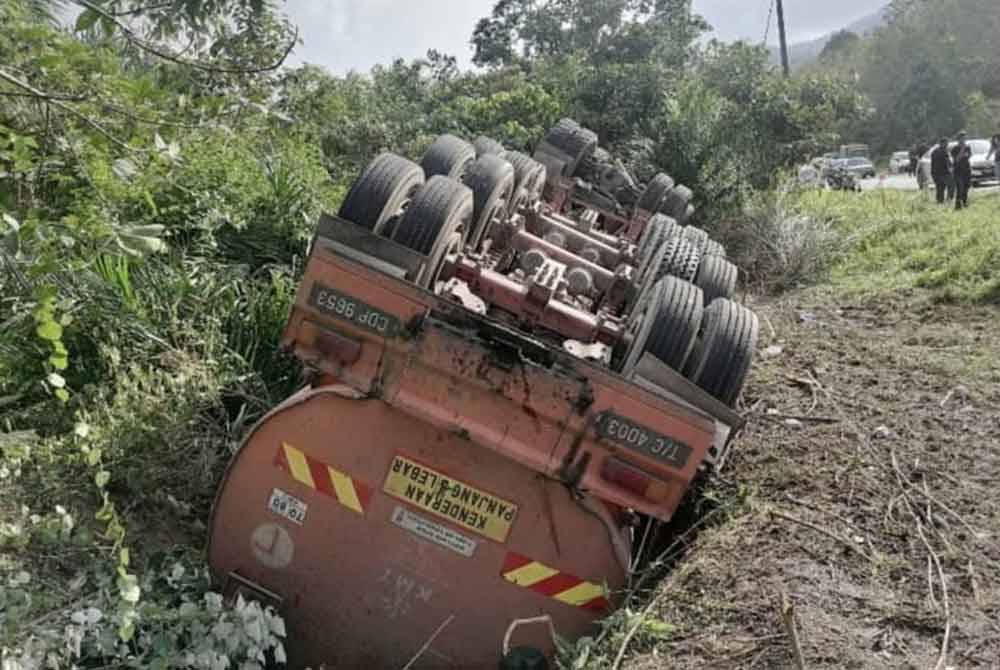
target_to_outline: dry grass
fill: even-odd
[[[724,523],[702,533],[684,561],[659,586],[652,615],[677,627],[675,633],[658,642],[638,645],[624,667],[633,670],[704,668],[789,668],[798,667],[782,616],[781,593],[786,591],[793,606],[805,664],[810,669],[999,668],[1000,660],[1000,508],[993,486],[1000,475],[1000,341],[991,335],[1000,316],[994,308],[967,309],[898,300],[857,304],[814,290],[756,306],[765,319],[762,347],[781,346],[781,354],[759,359],[744,401],[751,421],[728,468],[729,488],[748,492],[745,504]],[[795,423],[785,416],[811,417]],[[982,362],[970,371],[967,360]]]

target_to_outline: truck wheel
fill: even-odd
[[[698,247],[680,237],[675,237],[667,242],[672,248],[674,253],[668,253],[660,267],[659,276],[671,275],[692,283],[696,276],[702,258],[702,254]]]
[[[491,138],[484,136],[479,136],[474,140],[473,145],[477,157],[489,154],[496,155],[500,155],[504,153],[505,149],[501,143]]]
[[[669,239],[674,236],[677,228],[676,222],[672,219],[663,215],[657,214],[650,218],[645,227],[638,243],[636,255],[637,266],[640,272],[645,272],[655,251]]]
[[[717,299],[709,305],[704,314],[704,329],[700,343],[700,358],[689,363],[690,378],[703,389],[727,405],[733,406],[741,391],[750,367],[758,336],[759,323],[756,315],[750,310],[727,299]]]
[[[469,234],[469,242],[474,250],[478,249],[483,239],[488,236],[493,225],[498,218],[505,218],[508,214],[508,208],[514,196],[515,172],[511,164],[497,155],[487,154],[475,160],[469,168],[463,181],[472,191],[474,198],[474,210],[472,228]]]
[[[666,194],[662,203],[659,211],[677,219],[683,218],[693,194],[689,188],[683,185],[678,184]]]
[[[472,145],[458,137],[449,134],[445,134],[438,137],[426,151],[421,161],[421,165],[428,179],[433,176],[440,175],[460,180],[470,164],[476,157],[476,150]]]
[[[704,253],[710,239],[707,232],[700,228],[689,226],[685,226],[681,233],[682,238],[697,246],[702,253]]]
[[[598,138],[594,132],[581,126],[571,119],[563,118],[546,135],[544,141],[564,154],[570,159],[565,163],[563,176],[570,177],[574,175],[581,161],[589,157],[598,146]]]
[[[351,187],[338,212],[339,216],[379,235],[390,220],[401,216],[415,191],[424,183],[424,173],[418,165],[402,157],[387,152],[376,157],[365,169]]]
[[[723,245],[719,242],[710,238],[703,253],[706,255],[711,255],[715,256],[726,257],[726,251]]]
[[[668,192],[674,187],[674,180],[668,175],[664,173],[657,173],[647,185],[636,204],[636,209],[652,213],[660,212],[660,206]]]
[[[676,370],[682,370],[694,345],[701,324],[704,309],[702,291],[691,283],[669,276],[661,279],[652,287],[651,294],[642,309],[637,310],[633,317],[630,329],[633,335],[622,371],[627,374],[636,366],[646,352],[650,352],[666,364]]]
[[[645,268],[640,268],[637,288],[629,304],[628,312],[630,315],[630,319],[634,317],[637,311],[643,309],[650,296],[654,286],[660,279],[658,269],[662,264],[669,250],[667,241],[661,238],[661,242],[653,248],[651,255],[646,264]]]
[[[515,191],[524,194],[525,202],[529,203],[538,200],[541,196],[547,176],[547,171],[545,166],[524,153],[513,151],[506,151],[500,156],[513,166],[515,174]],[[513,206],[510,213],[514,212]]]
[[[732,298],[735,292],[738,276],[738,270],[736,266],[720,255],[703,255],[694,283],[703,290],[706,303],[711,304],[716,298]]]
[[[394,231],[393,240],[429,258],[428,263],[419,279],[419,284],[432,289],[440,271],[441,261],[450,249],[460,249],[468,235],[474,211],[473,195],[469,188],[454,180],[439,175],[431,178],[415,193],[405,213]]]

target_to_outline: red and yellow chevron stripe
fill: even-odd
[[[342,505],[363,516],[371,498],[371,488],[363,483],[340,471],[311,457],[300,450],[286,443],[282,443],[275,460],[275,465],[289,473],[296,481],[336,500]]]
[[[605,611],[609,606],[606,589],[602,586],[565,573],[515,553],[508,553],[505,559],[501,574],[508,581],[569,605],[596,611]]]

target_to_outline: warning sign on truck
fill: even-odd
[[[515,504],[453,478],[403,456],[395,455],[383,488],[385,493],[447,520],[459,526],[501,543],[506,542],[517,511]]]

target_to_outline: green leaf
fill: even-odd
[[[161,235],[165,230],[165,226],[156,224],[150,225],[136,226],[129,229],[128,234],[134,236],[153,236],[153,237]]]
[[[102,470],[97,472],[95,476],[95,484],[101,489],[105,488],[108,483],[110,479],[110,473],[106,470]]]
[[[57,390],[56,388],[55,395],[58,399],[64,403],[68,402],[70,395],[66,389],[62,388]]]
[[[40,323],[36,329],[36,333],[40,339],[51,341],[57,341],[61,339],[63,331],[62,327],[58,323],[53,320],[48,320]]]
[[[135,631],[135,627],[134,622],[130,621],[119,627],[118,634],[120,639],[124,642],[129,642],[133,638]]]
[[[49,363],[57,370],[61,371],[65,371],[68,367],[68,357],[52,355],[49,359]]]
[[[130,244],[124,248],[132,251],[140,255],[144,253],[159,253],[166,250],[166,245],[164,241],[158,238],[145,236],[126,235],[125,237]]]
[[[78,32],[86,31],[93,27],[101,15],[95,11],[90,9],[87,9],[79,15],[75,25],[75,30]]]
[[[138,603],[141,592],[137,579],[134,575],[128,574],[119,579],[119,589],[121,597],[126,603]]]

